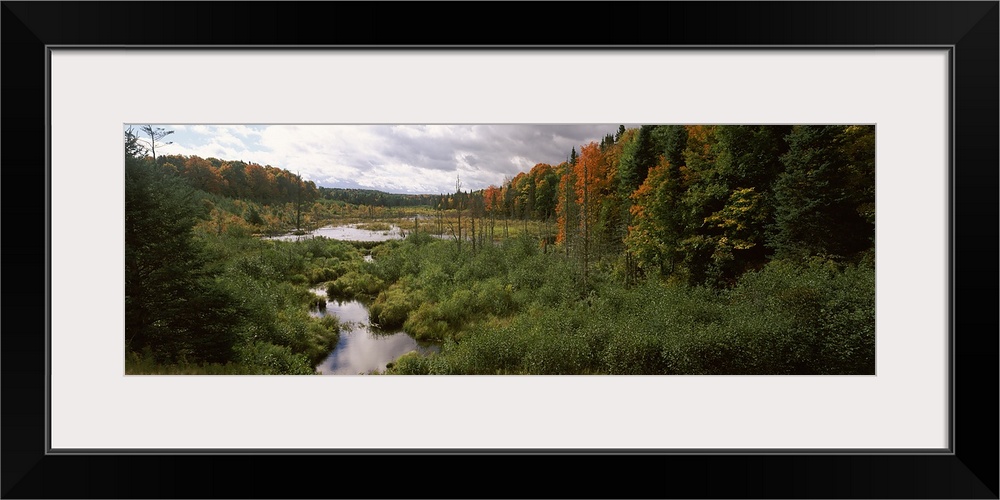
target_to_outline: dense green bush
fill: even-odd
[[[299,375],[314,374],[315,370],[306,355],[294,353],[289,347],[276,345],[265,342],[255,342],[241,346],[239,362],[252,367],[257,374],[284,374]]]
[[[439,311],[440,307],[437,303],[425,302],[408,316],[403,325],[404,331],[408,333],[418,340],[425,341],[441,341],[451,336],[452,330],[447,321],[442,318],[444,314]]]
[[[520,366],[528,348],[528,343],[526,338],[515,333],[508,327],[494,327],[478,327],[467,336],[447,355],[450,369],[459,373],[478,374],[504,374],[520,372]]]
[[[861,373],[874,374],[875,362],[875,269],[871,264],[843,265],[820,261],[804,265],[781,261],[769,263],[762,271],[747,274],[729,294],[728,301],[732,309],[730,320],[742,343],[757,347],[756,372],[815,374],[840,374]],[[769,351],[781,354],[769,356],[760,346],[766,346]],[[770,320],[766,325],[761,320],[766,317]]]
[[[421,355],[414,350],[401,356],[394,362],[389,364],[385,373],[387,374],[410,375],[424,375],[431,374],[432,367],[430,358]]]
[[[455,290],[440,303],[423,303],[408,318],[405,328],[419,338],[460,338],[456,345],[424,360],[409,359],[390,373],[559,374],[603,373],[617,374],[874,374],[874,268],[870,266],[847,266],[824,263],[801,264],[775,262],[744,276],[733,289],[721,292],[709,288],[647,281],[630,290],[608,283],[599,285],[600,292],[584,300],[549,303],[527,299],[512,310],[493,306],[507,291],[502,278],[490,278],[472,283],[471,288]],[[520,278],[517,266],[507,276],[518,284],[532,284],[527,276]]]
[[[383,329],[394,329],[402,327],[409,313],[417,308],[422,301],[423,295],[420,291],[412,290],[404,282],[392,284],[387,290],[381,292],[369,308],[370,318],[377,326]]]
[[[343,266],[335,264],[331,267],[314,267],[309,271],[308,280],[310,284],[319,284],[336,280],[346,272]]]
[[[349,271],[333,282],[328,283],[326,290],[328,297],[335,299],[362,299],[371,300],[377,297],[379,293],[387,288],[387,284],[379,277],[360,271]]]
[[[303,351],[310,360],[312,366],[314,366],[322,361],[336,346],[339,340],[340,325],[338,319],[334,316],[324,316],[316,320],[307,323],[307,342]]]

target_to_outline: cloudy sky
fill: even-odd
[[[461,177],[463,191],[481,189],[491,184],[496,185],[538,163],[558,164],[566,160],[571,150],[591,141],[599,142],[603,136],[617,132],[618,124],[583,125],[183,125],[159,124],[153,126],[175,131],[165,139],[173,144],[157,147],[157,154],[177,154],[252,162],[287,169],[320,186],[376,189],[390,192],[440,194],[454,191],[457,176]]]

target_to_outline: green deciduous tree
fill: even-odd
[[[673,166],[663,158],[659,164],[650,170],[642,185],[631,197],[631,213],[632,221],[626,241],[626,246],[631,254],[635,256],[640,267],[648,274],[665,276],[675,272],[677,264],[682,260],[681,242],[686,233],[686,212],[682,203],[688,182],[685,168]]]
[[[714,133],[714,164],[709,175],[702,176],[700,183],[706,191],[718,193],[721,197],[713,197],[710,202],[714,205],[722,199],[720,208],[704,217],[703,223],[694,240],[707,245],[711,249],[710,264],[704,277],[717,284],[732,284],[745,270],[762,267],[771,252],[766,243],[766,228],[773,222],[774,210],[773,184],[783,168],[779,158],[789,149],[784,137],[792,128],[788,126],[719,126]]]

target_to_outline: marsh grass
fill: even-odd
[[[542,222],[508,223],[507,237],[499,237],[495,226],[493,244],[459,245],[453,239],[432,237],[434,224],[447,228],[458,220],[446,217],[422,221],[403,240],[349,243],[319,237],[301,241],[266,241],[235,234],[202,234],[206,251],[219,275],[218,284],[232,296],[243,313],[243,322],[232,325],[238,340],[231,363],[160,363],[147,353],[128,353],[125,364],[127,374],[306,374],[336,346],[341,326],[333,316],[311,317],[308,310],[322,301],[307,289],[320,285],[332,300],[359,300],[369,305],[373,326],[390,329],[400,328],[418,340],[440,342],[441,352],[426,356],[410,352],[391,363],[385,374],[874,374],[874,266],[871,262],[849,265],[814,259],[808,262],[772,261],[759,270],[746,273],[730,288],[718,289],[648,278],[627,287],[613,255],[594,262],[585,278],[577,260],[539,242],[550,226]],[[366,222],[367,228],[412,227],[414,221],[400,218]],[[488,233],[488,226],[477,225],[477,237]]]
[[[746,274],[733,288],[720,290],[650,279],[627,289],[612,275],[601,276],[598,270],[584,286],[572,265],[558,254],[543,254],[525,237],[479,251],[458,253],[451,242],[394,242],[383,247],[378,259],[355,278],[360,282],[386,284],[376,297],[373,314],[420,339],[444,342],[442,352],[422,361],[409,354],[396,361],[385,373],[500,374],[874,374],[874,267],[870,265],[836,265],[829,262],[797,263],[774,261],[760,270]]]

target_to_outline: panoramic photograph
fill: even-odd
[[[875,375],[875,223],[875,125],[583,124],[397,124],[371,125],[135,124],[124,125],[125,375]]]

